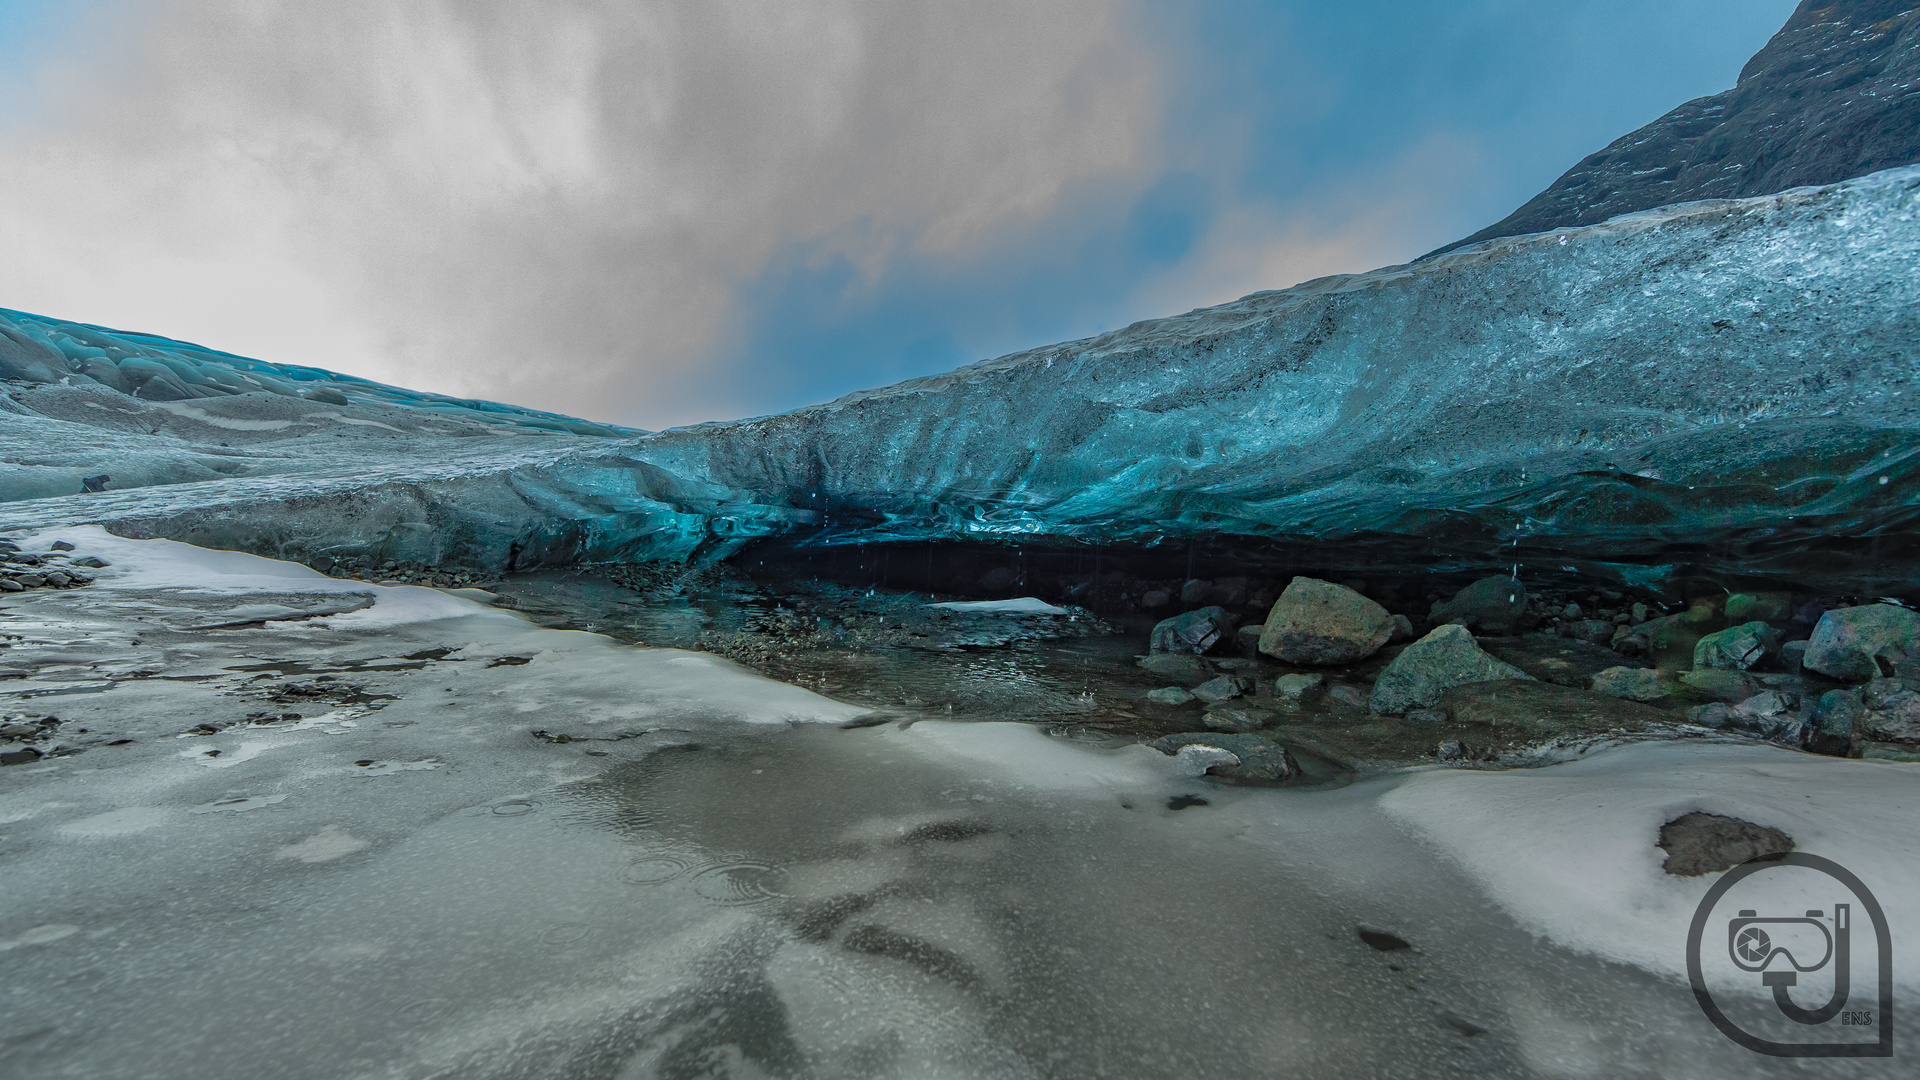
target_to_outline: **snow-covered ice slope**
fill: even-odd
[[[764,418],[667,431],[620,444],[574,447],[550,460],[433,470],[420,443],[385,470],[292,486],[291,503],[243,480],[211,480],[96,499],[45,499],[0,506],[0,528],[51,522],[112,521],[118,531],[298,556],[337,548],[494,563],[570,557],[683,558],[724,553],[751,539],[784,535],[805,543],[954,540],[1153,543],[1221,538],[1313,546],[1317,565],[1508,561],[1685,562],[1791,576],[1896,577],[1920,566],[1903,545],[1878,542],[1904,528],[1920,495],[1919,400],[1909,395],[1920,358],[1920,166],[1762,198],[1677,205],[1582,228],[1492,241],[1409,266],[1325,279]]]

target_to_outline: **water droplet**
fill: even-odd
[[[693,877],[694,891],[706,899],[725,904],[753,904],[780,896],[779,886],[784,882],[784,870],[768,864],[743,861],[710,866],[695,873]]]

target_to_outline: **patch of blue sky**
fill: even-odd
[[[1326,4],[1312,0],[1190,0],[1143,5],[1137,15],[1164,51],[1167,77],[1157,175],[1096,179],[1064,192],[1045,217],[1007,227],[958,253],[920,251],[909,236],[850,246],[842,235],[796,245],[777,255],[738,295],[740,318],[688,399],[702,398],[713,416],[764,414],[1022,349],[1176,312],[1150,284],[1178,277],[1235,210],[1258,204],[1279,217],[1358,212],[1342,198],[1374,199],[1434,174],[1413,215],[1399,220],[1387,242],[1353,249],[1380,262],[1404,261],[1501,218],[1586,155],[1686,100],[1731,87],[1743,63],[1787,20],[1794,0],[1471,0]],[[882,250],[860,267],[833,251]],[[1246,289],[1286,287],[1296,281],[1268,279]]]

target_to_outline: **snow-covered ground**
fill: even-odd
[[[1535,771],[1413,771],[1328,790],[1222,787],[1190,775],[1196,762],[1016,723],[851,725],[863,712],[701,654],[624,646],[594,634],[541,629],[473,594],[332,580],[293,564],[74,527],[29,536],[29,549],[63,538],[111,563],[92,587],[0,598],[0,703],[10,715],[54,714],[65,754],[0,770],[0,1076],[23,1077],[1340,1076],[1803,1076],[1797,1063],[1753,1055],[1711,1029],[1686,986],[1681,939],[1709,879],[1668,878],[1653,840],[1662,820],[1699,808],[1772,825],[1856,872],[1877,894],[1894,929],[1901,1023],[1914,1030],[1912,946],[1920,918],[1920,767],[1700,742],[1625,745]],[[1906,1058],[1828,1063],[1836,1076],[1910,1075]],[[1357,935],[1361,926],[1391,931],[1413,947],[1380,952]]]

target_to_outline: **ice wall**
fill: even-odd
[[[343,546],[497,562],[601,557],[683,559],[725,555],[751,539],[780,536],[802,545],[917,540],[1146,544],[1225,539],[1258,549],[1318,551],[1319,566],[1397,559],[1710,565],[1783,576],[1904,574],[1920,565],[1908,536],[1917,492],[1914,381],[1920,348],[1920,167],[1903,167],[1823,188],[1662,208],[1583,228],[1494,240],[1416,264],[1315,281],[778,415],[491,463],[479,454],[455,468],[281,481],[212,480],[89,500],[72,497],[0,505],[0,527],[55,521],[115,521],[116,530],[287,555]]]

